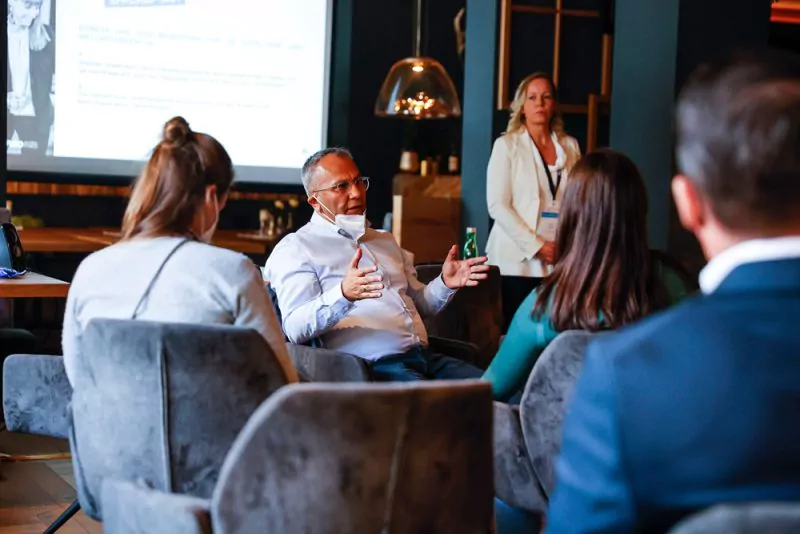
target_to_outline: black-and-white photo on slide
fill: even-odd
[[[55,0],[8,0],[7,27],[7,156],[31,153],[42,155],[53,155],[52,139],[54,112],[55,30]]]
[[[194,130],[211,132],[230,151],[239,181],[300,184],[300,168],[309,155],[326,146],[333,0],[224,0],[198,0],[7,0],[7,170],[15,172],[90,174],[127,179],[137,174],[162,135],[161,125],[176,114],[186,118]]]

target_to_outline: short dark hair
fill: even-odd
[[[697,185],[719,222],[730,230],[763,233],[800,222],[800,61],[797,56],[783,52],[763,50],[733,53],[721,61],[703,66],[692,75],[680,94],[676,116],[676,155],[679,171],[687,176]]]
[[[342,157],[346,157],[353,161],[352,153],[348,149],[341,147],[330,147],[318,151],[311,155],[304,163],[301,172],[301,177],[304,188],[307,194],[311,192],[311,186],[314,181],[316,172],[322,159],[327,156],[332,154]]]
[[[566,183],[556,240],[556,262],[552,273],[540,285],[533,315],[540,318],[551,302],[550,319],[557,331],[576,329],[592,331],[617,328],[635,322],[668,304],[668,297],[651,258],[647,237],[647,196],[644,181],[635,163],[622,153],[609,149],[600,149],[586,155],[575,164]]]

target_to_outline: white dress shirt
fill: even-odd
[[[346,232],[315,213],[309,223],[280,241],[266,261],[264,275],[276,293],[281,313],[284,332],[292,343],[303,343],[320,336],[324,347],[352,354],[370,360],[404,352],[414,347],[428,344],[427,333],[420,314],[433,316],[449,303],[455,291],[447,288],[440,276],[426,286],[418,280],[412,254],[400,248],[391,233],[369,229],[357,243]],[[381,298],[350,301],[343,296],[341,284],[358,247],[362,249],[361,269],[377,264],[384,286]]]
[[[713,292],[733,270],[742,265],[751,263],[800,258],[800,236],[778,238],[756,239],[745,241],[730,247],[712,258],[699,274],[699,284],[703,293],[708,294]]]

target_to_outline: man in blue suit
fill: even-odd
[[[690,513],[723,501],[800,501],[800,65],[796,58],[766,52],[733,58],[697,71],[684,89],[677,104],[677,159],[680,174],[673,179],[672,189],[681,223],[696,235],[709,262],[700,275],[701,295],[589,346],[564,427],[563,447],[556,466],[558,483],[551,502],[547,532],[663,532]]]

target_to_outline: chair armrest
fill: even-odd
[[[519,407],[498,402],[494,402],[494,446],[495,488],[496,496],[509,505],[533,512],[544,513],[547,507],[547,502],[543,494],[532,466],[521,428]]]
[[[353,355],[333,350],[305,346],[287,343],[288,352],[302,381],[317,382],[367,382],[371,381],[369,369],[365,361]]]
[[[65,439],[69,436],[70,420],[70,404],[72,389],[68,381],[62,357],[41,355],[12,355],[5,359],[3,367],[3,407],[6,425],[9,431],[43,435]]]
[[[480,358],[480,350],[478,346],[473,343],[435,336],[429,336],[429,346],[430,350],[436,353],[452,357],[477,366]]]
[[[211,534],[210,500],[179,494],[167,493],[138,486],[129,482],[107,479],[103,481],[102,490],[103,531],[116,534],[163,534],[172,533],[195,534]]]

